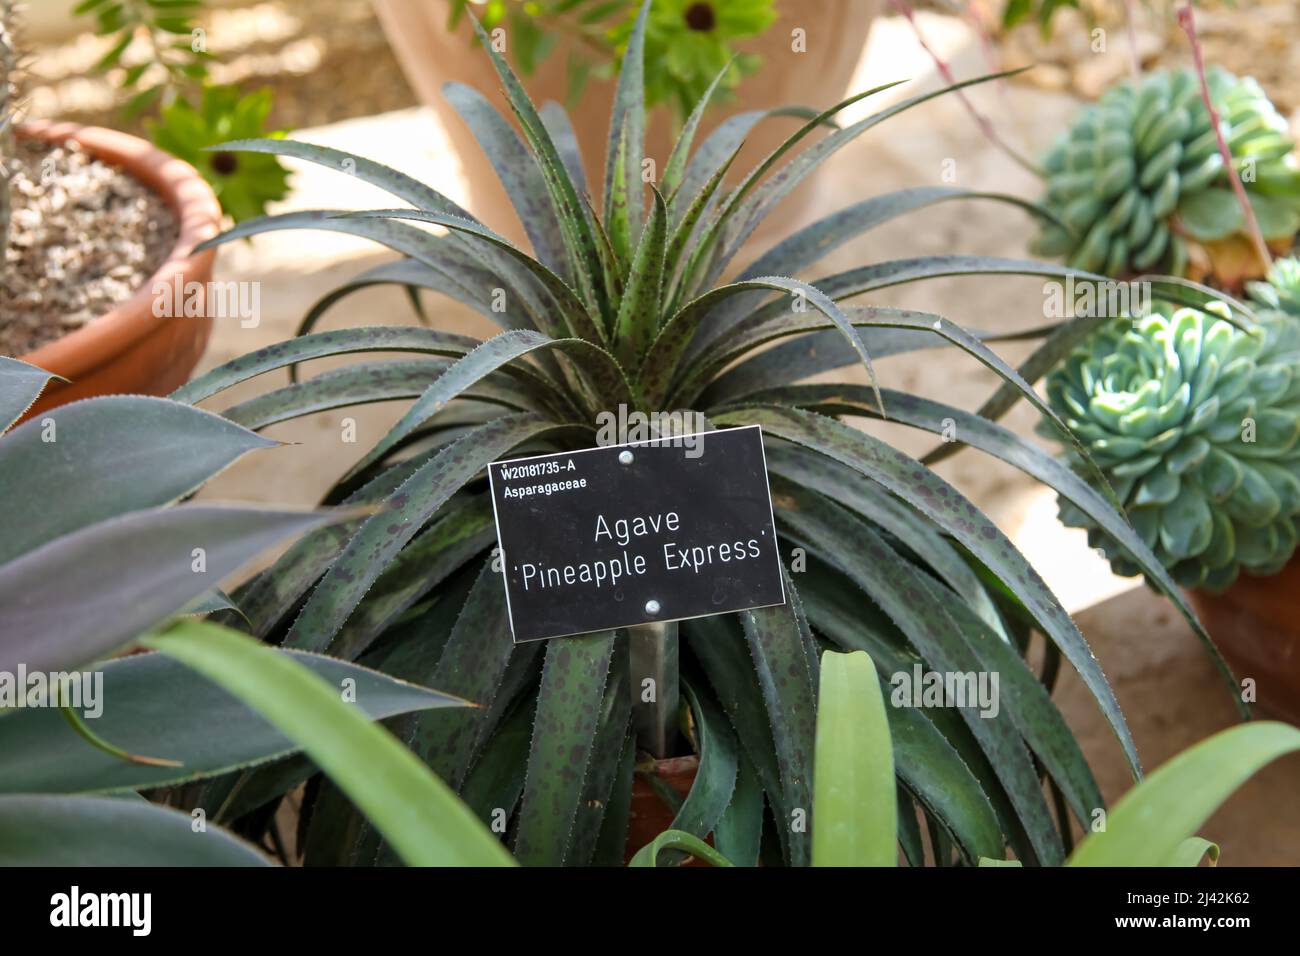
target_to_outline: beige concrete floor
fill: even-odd
[[[1106,600],[1076,615],[1076,621],[1090,643],[1112,685],[1133,734],[1145,771],[1150,771],[1189,746],[1238,722],[1230,694],[1186,623],[1168,603],[1143,586]],[[1221,846],[1220,866],[1300,866],[1300,754],[1293,754],[1268,766],[1237,791],[1203,827],[1200,834]],[[1131,786],[1131,779],[1115,738],[1083,684],[1071,670],[1063,675],[1054,697],[1078,737],[1109,806]]]
[[[1232,709],[1196,642],[1168,605],[1132,582],[1114,578],[1079,533],[1057,525],[1053,496],[1007,466],[966,451],[939,468],[1010,534],[1077,618],[1115,686],[1148,768],[1232,721]],[[957,101],[949,96],[892,119],[834,157],[821,181],[789,198],[799,224],[861,198],[908,186],[939,184],[954,160],[957,185],[1035,196],[1038,186],[1031,176],[986,142]],[[256,330],[226,324],[217,330],[201,370],[292,334],[302,314],[319,295],[382,259],[371,246],[333,235],[299,232],[270,235],[222,251],[217,277],[260,282],[263,320]],[[401,413],[399,406],[341,410],[273,428],[269,434],[294,444],[248,458],[212,482],[203,497],[310,505]],[[915,255],[953,253],[1023,256],[1033,226],[1023,214],[988,202],[941,206],[880,228],[837,252],[809,278],[863,263]],[[1223,846],[1223,864],[1300,863],[1300,760],[1292,758],[1263,772],[1213,819],[1204,832]],[[297,137],[349,149],[425,178],[455,199],[463,198],[465,172],[480,161],[452,155],[432,112],[415,109],[300,132]],[[930,310],[962,323],[988,328],[1023,329],[1043,322],[1043,283],[1030,279],[954,279],[890,290],[872,302]],[[882,382],[968,408],[975,408],[998,384],[991,372],[957,354],[935,351],[881,361],[877,369]],[[977,91],[972,98],[989,114],[1008,117],[1003,134],[1020,148],[1035,154],[1075,106],[1066,96],[1017,86]],[[878,22],[860,68],[856,88],[905,75],[918,78],[906,89],[937,85],[930,62],[897,20]],[[1129,784],[1114,741],[1077,681],[1067,674],[1058,695],[1067,717],[1080,735],[1110,800]],[[302,169],[286,208],[391,206],[377,191],[328,170]],[[400,292],[374,288],[352,296],[326,322],[333,327],[414,322]],[[985,72],[976,47],[953,21],[926,20],[931,40],[962,77]],[[494,327],[459,307],[430,299],[427,304],[440,326],[479,335],[491,335]],[[287,380],[280,374],[224,394],[208,404],[220,409]],[[873,424],[872,428],[913,454],[930,448],[931,438]],[[1022,404],[1005,421],[1021,434],[1030,435],[1036,415]],[[340,425],[345,416],[357,420],[357,443],[343,444]],[[1014,363],[1028,348],[999,349]],[[839,380],[866,381],[860,370],[847,370]]]

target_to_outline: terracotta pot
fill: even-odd
[[[68,379],[70,385],[52,381],[28,415],[82,398],[115,393],[165,395],[184,383],[204,351],[211,329],[211,318],[158,318],[153,314],[154,286],[160,282],[199,282],[204,289],[212,276],[215,249],[192,255],[193,246],[218,234],[222,212],[213,190],[192,166],[137,137],[106,129],[66,123],[35,122],[18,127],[19,137],[52,142],[74,141],[99,160],[119,167],[158,193],[177,214],[180,235],[168,259],[136,294],[83,327],[18,358]]]
[[[843,98],[862,53],[871,24],[885,0],[777,0],[777,21],[762,35],[737,47],[763,57],[763,67],[742,79],[733,99],[708,111],[696,143],[728,116],[747,110],[796,105],[824,108]],[[465,160],[470,212],[519,243],[524,239],[513,209],[472,134],[440,93],[444,83],[455,80],[482,92],[507,117],[511,116],[498,79],[483,49],[471,41],[473,27],[466,18],[449,34],[447,0],[371,0],[411,87],[440,118],[458,154]],[[590,80],[578,108],[569,111],[581,149],[590,189],[598,207],[614,80]],[[528,93],[537,105],[549,100],[565,103],[567,92],[567,60],[572,41],[563,36],[533,76],[524,78]],[[795,119],[777,119],[758,124],[732,168],[733,182],[797,128]],[[646,141],[647,151],[661,170],[675,139],[675,120],[666,106],[650,112]],[[818,178],[815,174],[775,209],[760,228],[760,237],[789,227]],[[791,52],[791,31],[797,27],[806,31],[807,53]]]
[[[625,854],[625,862],[630,861],[633,855],[670,827],[675,813],[662,799],[639,771],[634,777]],[[654,774],[683,798],[689,793],[698,769],[698,757],[692,755],[655,761],[653,768]]]
[[[1197,590],[1189,593],[1190,599],[1215,643],[1239,679],[1254,679],[1260,708],[1293,724],[1300,724],[1300,602],[1300,558],[1298,554],[1279,574],[1269,577],[1257,577],[1242,573],[1232,586],[1219,595]]]

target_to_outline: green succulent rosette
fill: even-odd
[[[1231,185],[1195,72],[1190,70],[1152,73],[1111,87],[1096,103],[1081,110],[1069,130],[1059,136],[1043,160],[1047,189],[1044,204],[1062,223],[1047,225],[1031,247],[1036,254],[1065,260],[1073,267],[1118,276],[1147,272],[1181,275],[1188,269],[1189,241],[1206,243],[1224,239],[1244,231],[1244,214]],[[1225,139],[1266,240],[1291,238],[1300,228],[1300,175],[1286,121],[1253,78],[1239,78],[1223,69],[1210,68],[1206,78]]]
[[[1184,307],[1175,311],[1165,308],[1141,319],[1116,319],[1103,328],[1047,377],[1048,401],[1086,447],[1122,502],[1135,529],[1181,586],[1220,590],[1231,584],[1241,570],[1264,576],[1281,570],[1296,549],[1300,491],[1300,322],[1283,316],[1267,317],[1251,329],[1241,329],[1216,315]],[[1072,505],[1060,501],[1060,517],[1067,526],[1088,528],[1090,545],[1103,551],[1119,575],[1140,573],[1121,548]]]
[[[1300,260],[1293,258],[1275,260],[1268,274],[1267,281],[1247,283],[1246,288],[1253,305],[1258,311],[1279,312],[1300,320]]]

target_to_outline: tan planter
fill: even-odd
[[[740,48],[763,56],[763,67],[742,80],[734,99],[708,112],[697,143],[725,117],[746,110],[795,105],[825,108],[843,98],[863,50],[870,27],[884,0],[777,0],[778,18],[766,33]],[[519,243],[524,236],[507,198],[472,135],[440,93],[444,82],[462,81],[487,96],[504,115],[510,116],[499,82],[484,50],[471,42],[472,26],[465,18],[451,34],[446,30],[448,8],[446,0],[372,0],[391,44],[413,89],[441,119],[459,155],[466,159],[471,213]],[[580,143],[592,196],[599,196],[614,81],[591,80],[577,109],[569,111]],[[568,40],[564,37],[532,77],[524,79],[533,102],[565,101]],[[741,175],[798,127],[795,119],[775,119],[756,126],[732,171]],[[661,169],[674,141],[674,119],[667,107],[653,110],[647,129],[647,151]],[[816,173],[769,215],[762,233],[772,233],[789,223],[816,184]],[[805,30],[807,53],[791,52],[791,31],[797,27]]]
[[[185,382],[201,356],[211,330],[211,318],[160,318],[153,316],[153,286],[160,281],[171,285],[179,274],[183,282],[207,283],[212,277],[215,250],[192,254],[192,247],[218,233],[222,214],[212,189],[193,167],[139,138],[111,130],[65,123],[37,122],[18,127],[19,136],[53,142],[73,140],[98,159],[120,167],[159,194],[177,214],[180,235],[168,259],[135,295],[85,326],[18,358],[68,379],[69,385],[53,381],[27,415],[81,398],[114,393],[165,395]]]

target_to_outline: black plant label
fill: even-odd
[[[574,635],[658,621],[672,621],[785,603],[761,430],[752,426],[496,462],[489,469],[503,577],[515,642]]]

